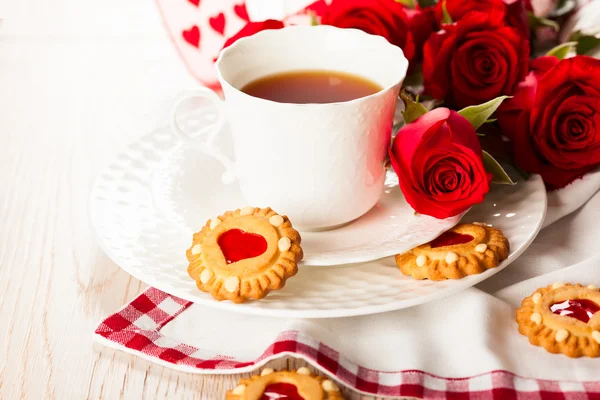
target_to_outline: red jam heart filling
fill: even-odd
[[[591,319],[594,314],[600,311],[600,306],[590,300],[582,299],[575,299],[573,300],[569,300],[551,305],[550,310],[555,314],[562,316],[566,316],[574,318],[586,323]]]
[[[267,242],[264,237],[258,234],[249,233],[239,229],[230,229],[219,236],[218,240],[218,244],[228,264],[230,264],[245,259],[259,256],[267,250]]]
[[[296,386],[292,384],[286,383],[273,383],[266,387],[260,400],[304,400],[304,398],[299,395]]]
[[[457,233],[452,231],[447,231],[437,238],[430,242],[430,247],[435,248],[444,246],[448,246],[460,244],[467,243],[473,240],[473,236],[464,234]]]

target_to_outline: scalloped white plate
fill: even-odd
[[[146,136],[122,154],[135,158],[136,147],[143,146],[154,151],[159,160],[145,159],[146,169],[137,173],[136,179],[148,182],[155,207],[161,212],[169,224],[174,224],[191,240],[192,234],[197,231],[210,219],[220,215],[225,211],[249,205],[244,199],[236,182],[230,185],[223,185],[219,179],[224,171],[221,165],[199,151],[194,145],[178,146],[175,137],[170,140],[166,129],[163,142],[152,142],[153,134]],[[392,172],[387,175],[386,186],[382,197],[376,206],[357,220],[333,230],[310,232],[301,231],[304,254],[303,265],[326,266],[372,261],[403,252],[435,238],[458,223],[461,216],[440,220],[424,215],[415,215],[414,211],[406,202],[399,188],[396,175]],[[209,106],[204,112],[196,112],[196,124],[208,129],[212,121],[212,114]],[[231,141],[229,131],[218,136],[222,147],[229,148]],[[188,124],[195,119],[189,117],[181,119],[180,124]],[[276,209],[277,213],[287,214],[285,209]],[[130,201],[136,203],[136,199],[132,196]]]
[[[432,239],[458,222],[458,218],[442,221],[421,215],[416,216],[406,204],[390,173],[384,196],[376,208],[350,225],[328,232],[302,233],[306,263],[322,265],[343,264],[335,266],[301,266],[299,273],[288,281],[284,289],[273,293],[263,300],[238,305],[228,302],[218,302],[196,288],[195,282],[187,276],[185,252],[191,241],[191,233],[203,225],[207,219],[224,211],[245,205],[237,186],[221,184],[220,177],[222,170],[217,162],[194,151],[193,147],[179,148],[175,139],[166,128],[144,136],[121,153],[98,178],[92,190],[90,208],[92,221],[101,247],[124,270],[148,284],[185,299],[210,306],[247,313],[280,317],[320,318],[370,314],[404,308],[440,298],[472,286],[501,270],[522,253],[538,233],[546,212],[546,192],[541,179],[536,176],[513,187],[495,186],[483,203],[471,209],[464,219],[470,221],[484,221],[502,229],[511,244],[511,255],[499,267],[478,275],[455,281],[438,282],[418,281],[403,276],[396,267],[392,257],[382,258],[408,249]],[[380,260],[361,263],[355,262],[374,259]]]

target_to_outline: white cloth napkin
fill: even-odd
[[[600,169],[598,169],[576,180],[564,188],[560,190],[553,191],[548,193],[548,207],[546,216],[543,227],[549,226],[564,216],[569,214],[581,207],[587,201],[600,189]]]
[[[295,330],[338,351],[351,361],[364,367],[384,371],[421,370],[443,377],[466,377],[497,370],[507,370],[523,377],[556,380],[594,381],[599,379],[600,359],[571,359],[561,355],[551,355],[541,348],[530,345],[527,339],[518,333],[515,312],[523,297],[530,295],[535,289],[559,281],[600,285],[600,246],[596,243],[600,233],[600,193],[597,193],[578,211],[543,230],[528,250],[510,266],[480,285],[442,300],[403,310],[375,315],[349,318],[308,320],[265,318],[225,312],[194,304],[161,330],[163,334],[201,349],[203,359],[225,354],[240,360],[254,360],[262,354],[282,331]],[[595,172],[564,189],[550,194],[548,219],[555,221],[579,207],[600,188],[600,172]]]

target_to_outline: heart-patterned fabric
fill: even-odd
[[[205,86],[215,89],[219,89],[214,63],[226,40],[237,33],[251,20],[245,0],[157,0],[158,7],[172,41],[190,72]],[[318,14],[324,9],[325,0],[319,0],[309,6],[286,17],[284,23],[289,24],[310,24],[310,13]],[[284,0],[273,1],[273,7],[279,7]]]

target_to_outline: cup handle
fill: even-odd
[[[205,138],[199,141],[200,151],[216,159],[225,167],[225,171],[222,176],[221,179],[224,184],[230,184],[236,180],[235,167],[233,161],[227,157],[215,146],[213,142],[215,138],[223,129],[225,122],[225,113],[223,100],[213,91],[205,87],[198,87],[198,88],[186,90],[180,93],[175,99],[172,106],[170,120],[170,124],[172,131],[182,142],[186,143],[197,140],[206,131],[200,130],[188,133],[182,130],[177,121],[177,112],[182,103],[192,98],[202,98],[208,100],[213,103],[217,110],[217,115],[214,126],[210,127],[209,131]]]

